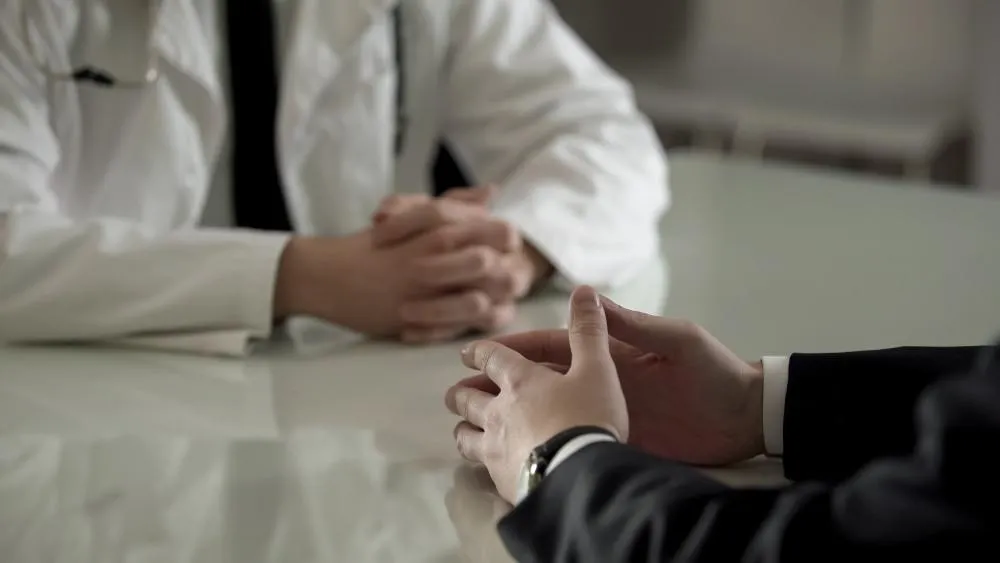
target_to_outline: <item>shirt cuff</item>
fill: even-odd
[[[762,358],[764,376],[763,385],[763,398],[762,413],[765,453],[770,456],[779,457],[783,455],[783,423],[790,357],[770,356]]]
[[[251,338],[265,339],[270,337],[274,324],[274,297],[281,257],[291,237],[284,233],[256,232],[240,232],[249,241],[253,237],[253,244],[248,244],[246,253],[242,256],[234,257],[242,266],[243,297],[241,313]]]
[[[555,468],[577,452],[587,446],[596,443],[606,441],[612,442],[616,441],[613,437],[606,434],[599,433],[583,434],[575,438],[566,443],[563,447],[559,449],[549,465],[546,469],[545,476],[549,475]]]

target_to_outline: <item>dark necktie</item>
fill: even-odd
[[[232,116],[233,161],[232,190],[235,221],[238,227],[264,230],[285,231],[292,230],[283,193],[277,158],[276,139],[277,102],[279,93],[272,0],[226,0],[226,11]]]

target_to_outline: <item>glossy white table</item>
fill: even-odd
[[[491,525],[508,507],[495,499],[483,474],[461,463],[449,435],[455,421],[442,408],[442,391],[465,373],[456,360],[460,343],[416,349],[382,342],[304,356],[279,345],[247,361],[104,349],[0,349],[0,562],[15,563],[60,561],[201,562],[407,562],[508,561]],[[692,154],[673,158],[675,206],[665,223],[666,252],[670,257],[668,313],[698,319],[743,355],[875,346],[981,342],[1000,327],[1000,302],[993,297],[1000,284],[1000,204],[954,193],[719,160]],[[647,274],[615,295],[629,305],[661,311],[666,289],[663,264],[651,264]],[[564,297],[547,295],[524,305],[516,329],[564,323]],[[780,467],[764,461],[716,474],[735,484],[780,482]]]

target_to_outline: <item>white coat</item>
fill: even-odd
[[[154,25],[120,12],[81,33],[80,7],[123,11],[144,4],[133,0],[4,0],[0,9],[0,341],[38,341],[112,338],[129,335],[238,329],[260,337],[270,332],[273,280],[285,235],[200,228],[199,223],[227,127],[221,70],[207,47],[220,33],[200,20],[195,4],[215,0],[163,0]],[[301,0],[295,10],[283,69],[277,128],[279,165],[293,223],[300,234],[344,235],[365,228],[376,205],[388,193],[426,191],[427,168],[440,137],[447,138],[477,180],[502,186],[493,211],[518,227],[570,282],[611,285],[624,281],[658,250],[658,221],[668,202],[665,161],[650,124],[636,111],[629,86],[590,53],[544,0],[404,0],[406,102],[409,121],[403,154],[394,156],[396,69],[390,16],[394,0]],[[148,42],[159,62],[160,80],[140,88],[109,88],[52,79],[43,69],[80,63],[82,43],[141,53]]]

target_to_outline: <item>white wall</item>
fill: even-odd
[[[635,82],[648,112],[657,117],[657,96],[665,99],[689,89],[688,102],[718,97],[714,107],[696,107],[709,113],[747,99],[763,105],[799,107],[805,112],[831,112],[826,121],[835,124],[842,115],[855,114],[859,124],[872,124],[865,116],[883,116],[887,128],[902,123],[900,135],[873,136],[888,144],[904,137],[907,131],[927,130],[935,116],[958,116],[972,111],[973,0],[553,0],[564,16],[605,57]],[[1000,0],[980,0],[996,11]]]
[[[977,115],[976,122],[979,132],[977,152],[977,181],[982,189],[995,193],[1000,193],[1000,57],[1000,0],[978,0],[976,8],[977,34],[977,51],[975,60],[977,83]]]
[[[901,92],[914,87],[953,92],[969,85],[973,0],[553,0],[563,15],[601,54],[618,62],[651,59],[670,64],[680,53],[689,65],[749,66],[752,71],[798,78],[818,78],[824,81],[852,78],[881,89]],[[861,14],[861,22],[851,14]]]

